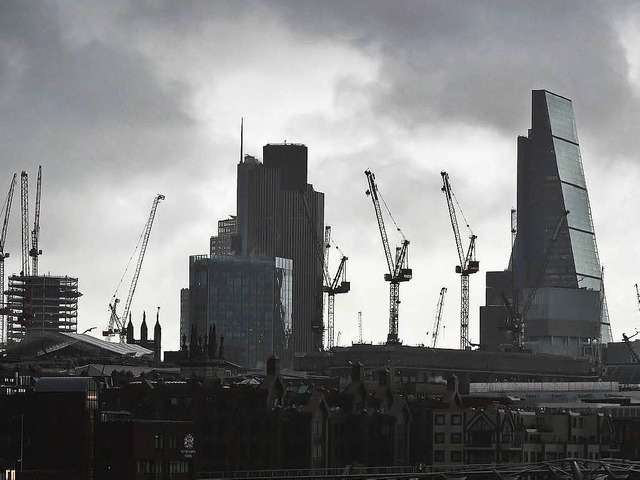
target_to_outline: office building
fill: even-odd
[[[287,258],[293,260],[293,279],[292,347],[294,352],[303,353],[322,350],[323,323],[322,308],[322,262],[316,248],[321,245],[324,232],[324,194],[314,190],[313,186],[307,183],[307,147],[302,144],[268,144],[263,147],[263,163],[247,154],[237,168],[237,233],[241,255]]]
[[[218,221],[218,235],[210,237],[210,256],[228,255],[232,255],[236,253],[237,247],[236,241],[237,237],[237,221],[235,216],[231,216],[227,219]]]
[[[532,124],[527,136],[518,137],[517,182],[517,232],[509,271],[487,273],[487,306],[481,309],[481,344],[483,348],[496,348],[507,339],[503,331],[495,327],[506,320],[506,309],[502,306],[503,294],[521,311],[527,312],[524,322],[524,339],[526,347],[538,352],[584,356],[593,355],[595,342],[601,340],[603,344],[612,341],[599,258],[571,100],[544,90],[537,90],[532,93]]]
[[[190,256],[189,284],[191,328],[196,330],[193,334],[200,345],[208,344],[208,335],[221,343],[217,346],[224,350],[224,359],[247,368],[264,368],[264,363],[268,357],[274,354],[290,364],[291,353],[289,345],[292,328],[292,295],[293,267],[292,260],[274,257],[220,256],[210,258],[206,256]]]

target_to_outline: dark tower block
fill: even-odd
[[[237,232],[240,242],[240,255],[287,258],[293,260],[293,316],[290,348],[295,352],[310,352],[322,349],[323,320],[322,315],[322,266],[315,251],[314,237],[322,239],[324,234],[324,193],[316,192],[307,181],[308,160],[306,146],[298,144],[270,144],[263,147],[264,164],[247,154],[238,166],[237,211]],[[311,221],[306,216],[304,204],[305,198],[311,212]]]

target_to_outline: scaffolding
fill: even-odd
[[[32,333],[55,332],[77,332],[77,316],[78,298],[82,295],[78,290],[78,279],[72,277],[14,275],[9,277],[6,303],[7,317],[7,343],[22,341]]]

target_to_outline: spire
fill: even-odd
[[[159,321],[159,317],[160,307],[157,307],[157,311],[156,322],[154,328],[154,332],[157,331],[161,331],[161,326]]]
[[[132,323],[131,314],[130,312],[129,316],[129,320],[126,329],[126,342],[130,344],[134,344],[134,328]]]
[[[140,338],[141,342],[146,342],[148,339],[148,328],[146,322],[146,313],[147,312],[143,311],[143,319],[140,330]]]

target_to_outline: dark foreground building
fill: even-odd
[[[504,297],[521,312],[528,309],[523,328],[525,348],[538,352],[576,356],[594,356],[596,341],[611,342],[611,336],[599,258],[571,100],[544,90],[537,90],[532,93],[532,125],[527,136],[518,137],[517,190],[517,233],[509,267],[505,272],[487,272],[486,306],[481,308],[481,349],[501,349],[513,342],[513,337],[507,334],[507,311],[504,305]],[[533,300],[525,306],[530,295]]]

